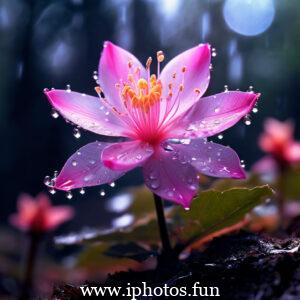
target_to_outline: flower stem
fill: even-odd
[[[30,236],[30,243],[26,259],[25,266],[25,270],[23,283],[20,298],[20,300],[26,300],[30,299],[32,291],[32,287],[34,271],[35,267],[38,250],[39,245],[41,238],[41,234],[39,233],[31,233]]]
[[[160,235],[162,244],[163,252],[164,254],[173,252],[172,251],[172,249],[169,237],[167,228],[166,223],[164,212],[163,203],[161,197],[155,194],[153,194],[154,198],[157,216],[158,223],[159,227]]]

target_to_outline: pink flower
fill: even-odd
[[[300,161],[300,143],[295,141],[293,138],[294,131],[294,127],[293,123],[289,121],[281,122],[275,119],[270,118],[265,121],[264,127],[265,131],[261,135],[259,139],[259,143],[260,147],[263,151],[272,155],[278,163],[283,164],[291,164]]]
[[[62,223],[72,218],[74,214],[74,212],[72,208],[68,206],[64,206],[54,207],[51,205],[50,200],[46,194],[41,193],[35,199],[29,195],[23,194],[19,197],[17,205],[18,207],[18,213],[11,215],[10,220],[11,224],[23,231],[36,232],[44,232],[49,231],[54,229]]]
[[[146,62],[146,68],[130,53],[110,42],[105,42],[99,65],[99,79],[100,87],[96,88],[100,98],[65,90],[46,90],[45,92],[51,104],[65,118],[84,129],[103,135],[124,137],[128,140],[118,143],[96,142],[84,146],[69,159],[56,179],[55,188],[67,191],[71,189],[108,183],[114,181],[126,172],[138,167],[142,167],[146,185],[155,193],[163,198],[188,207],[198,188],[197,172],[216,177],[244,178],[244,172],[240,165],[240,161],[236,153],[228,147],[209,142],[205,138],[212,136],[232,126],[251,111],[259,95],[250,92],[230,91],[203,98],[201,98],[208,86],[210,78],[210,45],[201,44],[182,53],[170,61],[160,73],[160,64],[164,59],[164,55],[160,50],[157,54],[157,75],[150,74],[151,58]]]
[[[279,170],[283,170],[290,165],[295,163],[300,162],[300,142],[295,141],[293,137],[294,133],[294,127],[293,123],[289,121],[281,122],[272,118],[270,118],[265,121],[264,128],[264,132],[260,135],[258,143],[261,149],[265,152],[269,154],[258,161],[254,164],[253,169],[255,172],[262,173],[266,173],[275,172]]]

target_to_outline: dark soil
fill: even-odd
[[[129,282],[131,286],[142,286],[143,281],[152,287],[163,287],[165,283],[170,287],[187,287],[187,291],[193,293],[194,282],[199,282],[201,287],[219,287],[220,299],[253,299],[257,300],[264,299],[280,299],[285,300],[300,299],[300,254],[299,249],[300,241],[298,237],[286,239],[278,239],[242,232],[238,234],[223,236],[212,241],[205,251],[192,253],[188,259],[168,266],[162,266],[155,270],[140,272],[129,271],[117,273],[109,276],[102,286],[121,286],[126,288]],[[82,298],[79,287],[67,285],[55,287],[53,294],[53,299],[78,299]],[[169,297],[168,299],[205,299],[210,298],[204,296],[192,297],[186,296],[184,297]],[[148,297],[147,299],[166,299],[166,297]],[[130,297],[116,297],[114,299],[130,299]],[[98,284],[84,283],[89,286],[95,286]],[[102,297],[102,299],[113,299],[113,297]],[[138,297],[135,299],[145,299],[147,297]],[[205,288],[201,291],[205,296]],[[207,289],[209,295],[211,290]]]

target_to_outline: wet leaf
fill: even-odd
[[[251,189],[243,188],[235,188],[223,192],[212,190],[201,192],[193,202],[189,211],[186,211],[178,207],[175,214],[175,219],[177,223],[173,226],[175,238],[184,244],[189,244],[212,233],[237,223],[243,219],[246,213],[259,204],[266,198],[272,196],[273,192],[269,186],[265,185],[265,186],[256,187]]]

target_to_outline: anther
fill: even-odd
[[[152,58],[150,56],[147,60],[146,64],[146,68],[149,69],[152,62]]]
[[[146,80],[144,79],[139,79],[138,83],[138,87],[141,89],[147,89],[148,88],[148,84]]]
[[[132,66],[132,61],[129,61],[128,63],[128,67],[131,68]]]
[[[180,84],[179,89],[180,92],[182,92],[184,88],[184,85],[182,84]]]
[[[176,74],[175,72],[172,76],[173,80],[174,79],[176,78]]]
[[[200,94],[200,89],[197,88],[193,91],[195,91],[195,93]]]
[[[182,69],[183,74],[185,71],[186,73],[186,69],[185,65]]]
[[[159,63],[163,62],[163,61],[165,57],[163,51],[158,51],[157,54],[157,60]]]

